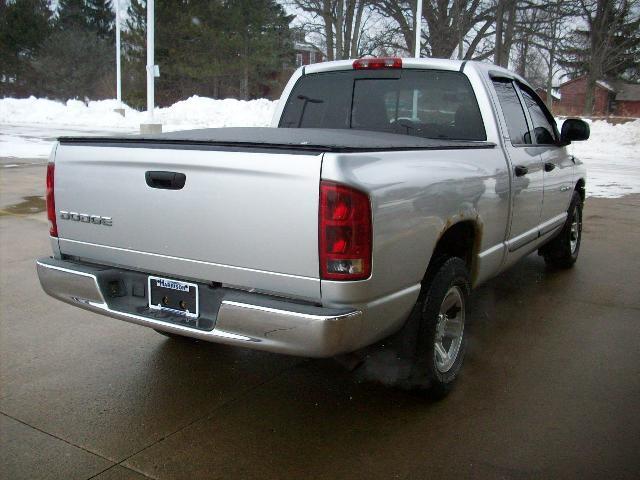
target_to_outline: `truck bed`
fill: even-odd
[[[359,130],[304,128],[238,127],[234,128],[214,128],[180,131],[151,135],[141,135],[98,137],[60,137],[60,144],[79,144],[93,146],[156,148],[188,148],[206,150],[235,149],[272,149],[295,150],[310,152],[358,152],[381,151],[419,150],[480,149],[494,148],[496,144],[489,142],[423,138],[406,135]]]

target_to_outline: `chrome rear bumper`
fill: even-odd
[[[146,315],[114,309],[106,290],[99,279],[106,275],[113,279],[119,270],[111,268],[47,258],[37,260],[37,271],[43,290],[52,297],[87,310],[155,329],[203,340],[280,353],[311,357],[328,357],[355,350],[359,346],[362,323],[362,312],[358,310],[332,309],[290,302],[263,295],[219,287],[222,299],[217,310],[213,330],[204,330],[156,319]]]

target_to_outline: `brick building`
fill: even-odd
[[[615,82],[614,86],[616,90],[616,94],[614,102],[614,113],[618,116],[640,118],[640,84],[635,84],[624,82]]]
[[[556,89],[554,88],[551,93],[552,99],[552,104],[551,106],[547,100],[547,93],[546,89],[542,88],[536,88],[535,91],[542,100],[552,111],[556,111],[560,101],[560,96]]]
[[[308,43],[304,42],[295,42],[294,46],[296,58],[295,61],[295,66],[298,67],[303,65],[307,65],[324,61],[324,56],[322,52],[316,47]]]
[[[608,81],[600,80],[596,82],[594,93],[594,103],[593,116],[609,116],[640,117],[640,85],[621,81]],[[559,86],[560,100],[556,107],[554,101],[554,113],[558,115],[578,116],[583,115],[586,92],[587,78],[583,76],[567,81]]]
[[[295,60],[294,68],[324,61],[325,57],[322,51],[311,42],[307,41],[306,34],[301,28],[295,28],[292,34],[294,42]]]
[[[554,112],[555,114],[573,116],[579,116],[583,114],[585,102],[587,82],[587,78],[583,76],[568,81],[560,85],[559,88],[561,98],[557,108]],[[611,114],[615,92],[614,88],[608,83],[603,81],[597,81],[594,91],[594,103],[593,116],[606,116]]]

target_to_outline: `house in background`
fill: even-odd
[[[615,82],[614,87],[616,90],[616,94],[614,102],[614,111],[617,116],[640,118],[640,84],[634,84],[626,82]]]
[[[535,91],[541,99],[552,111],[556,111],[561,98],[557,88],[553,88],[551,94],[552,98],[552,102],[551,106],[547,100],[547,92],[545,88],[539,87],[535,89]]]
[[[325,56],[321,50],[312,43],[307,41],[306,38],[305,32],[301,30],[297,30],[293,32],[295,56],[295,67],[317,63],[324,61]]]
[[[613,81],[597,80],[595,87],[593,116],[609,116],[640,117],[640,85],[622,81]],[[559,85],[560,99],[554,110],[555,115],[579,116],[583,113],[586,94],[587,76],[581,76]]]

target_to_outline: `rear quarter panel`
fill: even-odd
[[[447,228],[456,222],[470,220],[476,222],[478,238],[476,254],[496,248],[500,257],[508,223],[509,207],[509,179],[502,150],[498,147],[490,149],[390,152],[359,154],[325,154],[321,178],[354,186],[370,195],[374,228],[372,277],[363,282],[321,282],[323,304],[340,304],[350,302],[368,302],[420,283],[423,278],[436,243]]]

